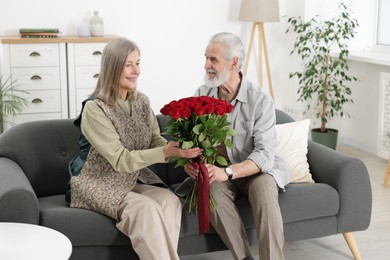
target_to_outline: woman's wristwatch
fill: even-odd
[[[229,181],[231,180],[233,176],[233,172],[232,168],[228,166],[229,167],[224,168],[224,170],[228,178],[228,182]]]

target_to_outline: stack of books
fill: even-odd
[[[59,29],[55,28],[23,28],[19,29],[20,36],[23,38],[57,38],[59,34]]]

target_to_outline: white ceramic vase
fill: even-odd
[[[99,16],[99,12],[97,11],[93,11],[94,15],[90,18],[89,25],[90,32],[91,36],[103,36],[104,34],[104,23],[102,17]]]

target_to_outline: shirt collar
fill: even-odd
[[[248,81],[246,77],[240,72],[241,79],[240,88],[235,99],[243,103],[246,103],[248,99],[248,95],[247,97],[248,91],[247,92],[248,86]]]
[[[218,99],[218,88],[220,87],[213,87],[212,89],[211,87],[210,96],[211,96],[217,99]]]

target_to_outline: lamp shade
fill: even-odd
[[[240,9],[239,20],[245,21],[260,22],[276,22],[280,20],[279,13],[279,0],[242,0]]]

